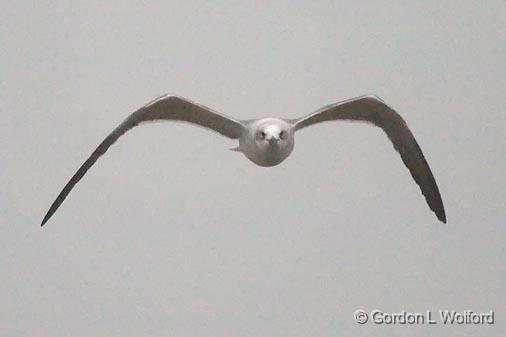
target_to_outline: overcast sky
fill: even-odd
[[[3,1],[0,7],[0,101],[0,336],[233,336],[502,336],[506,328],[506,179],[505,174],[506,2],[492,1],[361,1],[272,1],[266,2],[154,1]],[[448,222],[445,226],[436,219],[387,137],[378,128],[356,123],[325,123],[297,133],[295,153],[278,167],[260,168],[229,148],[237,143],[195,126],[167,122],[139,127],[121,138],[86,175],[52,219],[41,230],[40,221],[61,188],[102,139],[130,113],[158,95],[173,92],[239,119],[266,117],[296,118],[327,104],[363,94],[377,94],[402,114],[416,137],[434,173],[445,204]],[[495,311],[495,325],[357,325],[352,316],[357,309],[391,312],[452,310]]]

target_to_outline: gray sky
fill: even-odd
[[[313,1],[227,2],[131,2],[5,1],[0,5],[1,32],[0,206],[0,336],[444,336],[501,336],[506,328],[505,173],[506,4],[502,1],[348,2]],[[172,91],[237,118],[280,117],[295,118],[333,102],[368,93],[379,95],[402,114],[418,140],[438,182],[447,211],[448,225],[439,224],[385,135],[378,129],[363,124],[329,123],[298,132],[294,154],[279,167],[258,168],[241,155],[227,150],[237,143],[192,126],[172,123],[148,124],[127,134],[93,167],[46,226],[39,228],[41,219],[64,184],[98,144],[128,114],[157,96]],[[356,309],[422,312],[441,309],[495,311],[495,326],[394,325],[356,324],[352,316]]]

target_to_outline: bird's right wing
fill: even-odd
[[[173,95],[165,95],[154,100],[138,110],[134,112],[117,127],[113,132],[109,134],[82,165],[65,186],[51,206],[43,220],[41,226],[45,224],[56,211],[65,199],[72,189],[81,179],[90,168],[108,149],[118,138],[131,129],[143,122],[163,120],[172,120],[192,123],[212,130],[232,139],[236,139],[240,137],[245,127],[242,123],[226,116],[218,113],[204,106],[192,102],[186,99]]]

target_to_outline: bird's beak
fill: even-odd
[[[272,137],[268,139],[269,143],[272,145],[276,144],[280,139],[275,137]]]

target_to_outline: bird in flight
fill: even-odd
[[[252,120],[237,120],[176,95],[169,94],[157,98],[131,114],[105,138],[67,183],[51,206],[43,219],[41,227],[47,222],[60,206],[73,188],[97,160],[121,136],[131,129],[144,122],[167,120],[187,122],[212,130],[231,139],[238,139],[240,145],[232,150],[243,153],[247,158],[259,166],[268,167],[279,165],[293,152],[295,132],[311,125],[328,121],[345,120],[366,122],[381,128],[385,132],[418,185],[430,208],[441,222],[446,223],[446,216],[439,190],[430,168],[418,144],[403,118],[380,98],[370,95],[361,96],[329,105],[298,119],[288,119],[268,118]]]

